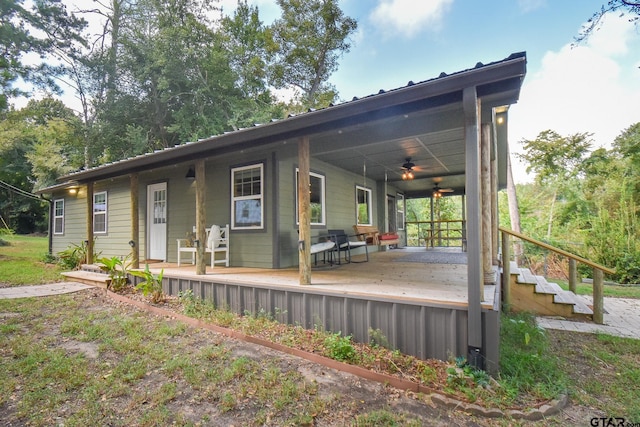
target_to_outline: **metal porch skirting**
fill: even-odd
[[[192,290],[194,296],[213,303],[217,308],[229,310],[238,314],[265,312],[271,314],[276,321],[310,329],[319,328],[335,333],[339,332],[344,336],[350,335],[357,342],[369,343],[373,334],[378,340],[385,338],[391,348],[422,359],[434,358],[447,361],[458,356],[467,356],[467,307],[463,304],[450,304],[412,299],[382,297],[378,295],[351,295],[345,292],[333,292],[308,286],[300,287],[229,283],[224,283],[211,276],[203,280],[164,276],[163,289],[166,294],[176,296],[182,291]],[[482,318],[484,342],[482,352],[484,367],[490,373],[497,372],[499,364],[499,323],[500,315],[498,311],[482,309]]]

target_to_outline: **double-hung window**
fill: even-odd
[[[359,225],[372,225],[372,193],[371,189],[359,186],[356,186],[356,201],[357,223]]]
[[[311,225],[326,225],[325,181],[325,176],[316,173],[310,172],[310,184],[309,189],[311,213],[310,218]],[[296,192],[295,190],[296,198],[296,224],[299,224],[299,215],[298,208],[299,204],[297,187],[298,188],[299,169],[296,169]]]
[[[263,199],[264,193],[263,189],[264,173],[263,164],[253,165],[235,168],[231,169],[232,201],[231,211],[232,223],[232,229],[260,229],[264,228],[264,206]]]
[[[107,234],[107,191],[100,192],[94,193],[93,198],[93,230],[95,234]]]
[[[60,235],[64,234],[64,199],[56,199],[53,203],[53,234]]]

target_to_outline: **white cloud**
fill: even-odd
[[[526,76],[519,103],[513,106],[510,112],[510,144],[513,152],[521,151],[521,139],[533,139],[543,130],[550,129],[564,136],[581,132],[593,133],[594,148],[604,147],[609,148],[612,141],[627,127],[639,121],[638,108],[640,104],[640,70],[633,64],[638,60],[624,55],[635,50],[628,47],[631,43],[640,44],[640,39],[632,26],[623,18],[608,16],[601,29],[584,43],[572,48],[569,43],[556,52],[550,50],[545,54],[538,71]],[[516,183],[526,180],[523,171],[514,171]]]
[[[444,16],[453,2],[453,0],[424,0],[417,2],[414,0],[380,0],[379,5],[370,13],[370,18],[375,25],[384,33],[399,33],[406,37],[411,37],[423,30],[437,31],[441,27]]]
[[[546,0],[518,0],[518,4],[520,9],[525,13],[527,13],[538,9],[546,5]]]

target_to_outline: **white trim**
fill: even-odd
[[[62,199],[55,199],[53,202],[53,217],[52,226],[54,235],[64,235],[64,227],[65,205],[63,197]],[[63,212],[59,216],[57,212],[57,207],[58,203],[61,203],[61,211]],[[59,218],[61,226],[59,231],[58,229],[57,231],[56,222]]]
[[[357,225],[373,225],[372,210],[372,190],[368,188],[356,185],[355,198],[356,222]],[[358,191],[361,190],[368,194],[367,200],[368,216],[369,222],[360,222],[359,215],[358,216],[359,210]]]
[[[108,210],[108,202],[107,191],[103,191],[99,192],[95,192],[93,195],[93,224],[94,234],[106,234],[108,229],[108,218],[107,214]],[[100,211],[96,211],[96,197],[104,194],[104,209]],[[98,230],[96,227],[96,217],[100,215],[104,215],[104,230]]]
[[[258,163],[241,167],[231,168],[231,230],[264,229],[264,163]],[[250,189],[251,194],[235,196],[235,173],[253,169],[259,169],[260,177],[260,182],[259,193],[253,193],[253,188]],[[248,216],[259,215],[259,224],[243,226],[236,223],[236,205],[239,203],[244,204],[243,213],[243,217]],[[258,206],[251,206],[251,201],[258,202]]]
[[[326,225],[326,176],[318,173],[310,172],[310,177],[319,178],[321,183],[320,187],[321,195],[321,222],[310,222],[312,226]],[[295,168],[295,217],[296,225],[299,225],[299,218],[298,195],[298,188],[299,168]]]

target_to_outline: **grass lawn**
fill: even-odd
[[[376,391],[312,367],[309,362],[265,349],[249,348],[236,339],[233,344],[208,331],[192,328],[166,318],[144,314],[136,309],[113,302],[97,289],[74,294],[47,298],[0,300],[0,417],[32,425],[209,425],[212,421],[237,425],[376,425],[390,426],[436,425],[469,425],[469,416],[457,410],[439,409],[424,403],[420,397],[413,401],[381,385]],[[640,340],[539,329],[529,316],[503,317],[501,342],[502,354],[499,393],[486,394],[482,389],[470,387],[466,378],[445,379],[446,385],[497,406],[518,404],[525,395],[544,401],[568,390],[572,403],[561,415],[545,420],[545,425],[586,425],[593,417],[624,417],[627,422],[640,423]],[[0,247],[0,286],[15,286],[55,281],[60,275],[57,267],[40,262],[47,250],[47,238],[10,236],[11,245]],[[188,315],[212,322],[219,316],[229,328],[231,312],[212,313],[215,308],[187,298]],[[264,333],[274,331],[280,341],[288,339],[286,328],[249,316],[248,327]],[[475,425],[523,425],[512,420],[474,420]],[[331,346],[345,356],[346,343],[338,336]],[[386,358],[371,360],[381,364]]]
[[[59,274],[63,271],[55,264],[48,264],[43,261],[46,257],[48,252],[48,237],[41,237],[17,235],[10,235],[2,237],[9,245],[0,246],[0,285],[9,286],[15,286],[41,284],[59,281],[63,278]]]

